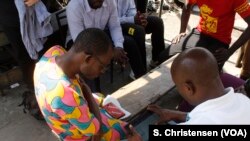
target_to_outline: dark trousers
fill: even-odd
[[[124,38],[124,49],[127,53],[127,57],[129,58],[129,62],[131,67],[133,71],[135,76],[133,77],[138,78],[140,77],[146,73],[146,69],[144,64],[142,60],[141,54],[138,47],[136,42],[133,37],[125,35]]]
[[[142,26],[131,23],[123,23],[125,24],[121,24],[123,35],[125,39],[124,44],[124,49],[129,51],[128,56],[130,59],[131,57],[130,62],[131,66],[135,74],[139,74],[146,73],[147,64],[146,63],[146,57],[145,38],[145,31],[143,27]],[[143,66],[143,69],[142,69],[138,67],[139,70],[136,69],[138,65],[136,64],[139,64],[139,66]],[[133,69],[134,67],[135,69],[135,70]]]
[[[124,37],[125,36],[131,37],[133,38],[136,45],[139,49],[143,64],[145,69],[147,68],[146,57],[145,35],[146,34],[151,34],[152,50],[152,60],[154,61],[158,61],[159,57],[159,54],[163,51],[165,47],[164,38],[164,27],[162,19],[158,17],[154,16],[148,16],[147,19],[148,23],[145,29],[142,26],[131,23],[129,23],[121,24]],[[137,59],[139,57],[138,55]]]
[[[33,81],[33,73],[35,65],[35,61],[31,59],[27,52],[25,47],[22,41],[19,25],[17,26],[11,26],[11,24],[6,24],[8,25],[2,24],[0,25],[3,27],[3,31],[7,37],[11,45],[7,49],[12,56],[16,61],[21,69],[23,74],[23,79],[26,84],[27,84],[28,88],[32,89],[34,88]]]
[[[154,61],[158,61],[159,59],[159,54],[165,49],[164,36],[164,27],[163,20],[160,18],[156,16],[148,16],[147,19],[148,24],[147,25],[145,29],[146,33],[147,34],[151,34],[152,50],[152,60]]]
[[[159,59],[160,63],[161,63],[168,59],[172,56],[183,51],[183,50],[194,47],[202,47],[208,49],[213,55],[218,48],[224,48],[228,49],[229,45],[222,42],[216,39],[205,34],[201,33],[196,29],[193,29],[189,34],[182,38],[181,39],[179,43],[168,46],[160,55]],[[221,70],[224,64],[222,64],[217,66],[220,68],[218,69]]]
[[[12,46],[8,46],[7,50],[16,61],[21,69],[23,73],[23,81],[27,84],[28,88],[33,89],[34,89],[33,78],[33,73],[35,66],[36,60],[32,60],[29,55],[23,43],[20,31],[20,25],[19,21],[18,12],[14,3],[14,0],[3,0],[0,6],[0,26],[2,26],[3,30],[3,31],[7,37],[11,45]],[[41,57],[46,50],[53,45],[57,44],[57,43],[54,36],[50,35],[44,46],[44,49],[40,52],[39,53],[39,57]]]
[[[141,12],[141,13],[145,13],[146,12],[146,8],[147,6],[148,0],[135,0],[137,10]]]

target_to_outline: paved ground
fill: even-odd
[[[23,91],[23,87],[19,85],[19,87],[12,89],[5,90],[5,96],[0,96],[0,139],[7,141],[55,141],[56,139],[51,133],[49,129],[46,124],[42,121],[38,121],[33,118],[27,114],[23,114],[22,108],[17,106],[21,101],[21,94]],[[109,80],[110,76],[109,75],[109,71],[106,75],[102,76],[101,82],[102,86],[103,93],[109,94],[116,90],[122,86],[132,81],[128,76],[129,72],[129,69],[125,69],[125,72],[120,72],[120,67],[115,67],[114,76],[114,83],[111,84]],[[177,12],[166,12],[161,16],[164,21],[165,29],[164,37],[165,35],[166,46],[172,38],[178,34],[179,30],[180,14]],[[225,71],[237,76],[239,75],[239,69],[234,67],[236,61],[237,55],[237,51],[228,61],[225,66]],[[166,97],[161,103],[166,106],[170,108],[174,108],[180,99],[180,97],[174,92]],[[198,15],[192,15],[189,24],[189,30],[197,24],[198,20]],[[147,41],[148,63],[151,59],[150,51],[151,49],[150,40],[150,36],[147,36]],[[233,42],[242,33],[234,29],[233,34]]]

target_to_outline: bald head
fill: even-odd
[[[177,88],[184,98],[191,104],[196,105],[208,99],[219,96],[222,92],[224,88],[221,82],[219,75],[218,67],[217,62],[213,55],[207,50],[203,48],[199,47],[193,47],[195,48],[188,49],[182,52],[174,61],[171,68],[171,72],[173,80],[176,84]]]
[[[196,82],[200,84],[206,84],[206,82],[212,79],[213,79],[219,75],[218,70],[218,68],[216,60],[212,54],[207,50],[203,48],[197,47],[189,49],[188,49],[182,52],[174,61],[171,68],[171,72],[173,77],[178,76],[182,76],[182,78],[186,81],[192,81]]]

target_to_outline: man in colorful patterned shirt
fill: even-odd
[[[101,103],[95,100],[90,90],[83,80],[79,77],[78,73],[89,79],[97,78],[102,73],[104,73],[113,56],[113,51],[112,44],[107,35],[102,30],[94,28],[90,28],[85,30],[78,35],[71,49],[67,53],[61,46],[55,46],[49,49],[43,56],[36,65],[34,73],[34,81],[36,97],[41,111],[47,123],[54,133],[55,133],[59,136],[61,140],[70,141],[83,141],[91,139],[109,141],[115,141],[126,138],[127,135],[124,129],[126,123],[122,121],[108,117],[104,110],[99,108],[97,104]],[[139,136],[130,136],[129,140]]]
[[[225,0],[186,0],[185,6],[183,8],[181,19],[181,23],[180,34],[172,41],[172,45],[167,48],[162,52],[161,57],[161,62],[167,59],[171,56],[177,53],[181,52],[185,49],[192,47],[202,47],[206,48],[213,53],[214,57],[215,56],[219,66],[219,69],[221,69],[230,56],[250,38],[250,29],[249,25],[236,42],[235,42],[229,47],[231,40],[231,35],[234,23],[235,15],[237,13],[245,20],[248,25],[250,24],[250,6],[247,0],[229,0],[231,1]],[[191,31],[188,35],[185,34],[190,15],[190,13],[194,5],[198,5],[200,9],[200,21],[197,27]]]

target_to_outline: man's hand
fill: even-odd
[[[32,6],[38,2],[40,0],[24,0],[25,5],[29,7]]]
[[[160,116],[160,118],[157,122],[156,124],[162,124],[166,122],[168,122],[172,120],[174,120],[185,121],[186,119],[187,113],[173,110],[165,109],[162,108],[156,105],[149,105],[147,109],[148,110],[153,112]]]
[[[147,109],[148,110],[153,112],[157,114],[158,116],[159,114],[160,119],[158,120],[156,124],[159,125],[157,124],[161,124],[169,121],[173,119],[170,118],[172,117],[167,115],[171,114],[170,111],[166,110],[168,109],[163,109],[157,105],[149,105]]]
[[[225,63],[229,58],[232,54],[230,53],[229,49],[221,48],[220,48],[216,50],[214,54],[215,57],[217,61],[218,65]]]
[[[142,14],[138,11],[135,16],[134,18],[135,24],[143,26],[145,28],[147,26],[148,22],[147,21],[147,17],[145,13],[142,13]]]
[[[128,54],[122,49],[124,48],[119,47],[115,47],[114,50],[114,61],[119,63],[119,65],[120,63],[122,67],[125,67],[126,63],[127,65],[128,59],[128,58],[126,54]]]
[[[145,13],[139,15],[141,25],[140,23],[140,25],[144,27],[145,28],[146,27],[148,23],[147,20],[147,15],[146,17]]]
[[[130,131],[131,129],[132,134],[128,135],[128,141],[142,141],[142,139],[139,133],[135,132],[137,131],[131,126],[133,125],[129,125]]]
[[[140,12],[138,11],[134,17],[134,20],[135,24],[140,25],[142,24],[139,22],[141,22],[139,16],[140,16]]]
[[[176,44],[179,43],[181,38],[186,36],[186,33],[181,33],[175,37],[172,41],[172,44]]]

